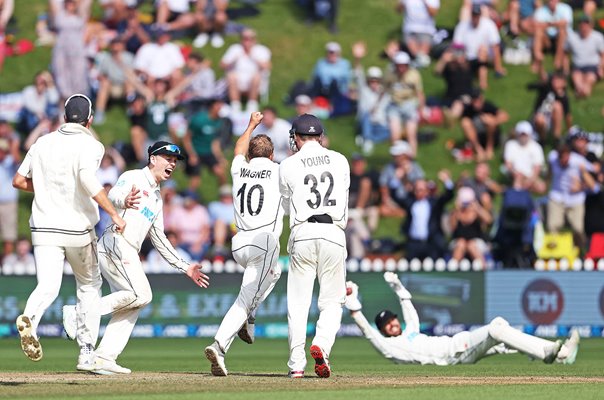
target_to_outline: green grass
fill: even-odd
[[[310,27],[304,25],[301,13],[292,0],[274,0],[262,2],[259,6],[261,13],[258,17],[240,19],[236,21],[254,27],[259,32],[259,41],[269,47],[273,54],[273,69],[271,78],[270,103],[276,106],[284,118],[293,116],[294,110],[283,105],[282,100],[290,86],[298,79],[308,79],[315,61],[323,55],[324,44],[330,40],[336,40],[342,44],[344,57],[351,58],[350,45],[359,39],[367,42],[369,50],[363,66],[376,65],[385,66],[385,61],[378,56],[387,40],[400,37],[401,16],[394,11],[397,0],[350,0],[342,1],[338,19],[339,33],[331,36],[323,22]],[[526,83],[536,80],[534,75],[530,73],[528,66],[507,66],[509,76],[497,80],[492,74],[489,78],[490,86],[485,96],[510,113],[510,121],[504,125],[504,131],[509,132],[517,121],[528,117],[536,94],[525,90]],[[464,170],[472,171],[473,165],[457,165],[445,147],[447,139],[461,140],[463,136],[458,126],[450,129],[437,127],[438,138],[431,143],[420,146],[418,160],[426,171],[429,178],[435,178],[438,169],[449,168],[457,178]],[[32,53],[19,57],[7,58],[3,71],[0,75],[0,91],[7,92],[20,90],[32,81],[35,72],[48,67],[50,60],[50,49],[39,48]],[[598,84],[590,100],[576,101],[571,95],[571,104],[575,122],[589,130],[602,130],[601,108],[604,91],[604,85]],[[333,148],[348,155],[357,150],[353,140],[355,127],[353,116],[326,121],[325,125]],[[37,15],[46,9],[46,0],[17,1],[15,14],[19,29],[18,37],[35,38],[34,27]],[[128,125],[123,108],[115,106],[108,111],[106,123],[97,129],[103,142],[109,144],[117,139],[128,140]],[[437,17],[437,25],[454,28],[462,0],[448,0],[441,2],[441,9]],[[421,71],[427,96],[439,96],[445,87],[441,79],[433,75],[430,68]],[[201,192],[206,202],[217,198],[217,185],[215,177],[203,171]],[[369,159],[370,165],[377,170],[389,160],[386,144],[380,144]],[[27,217],[30,213],[30,197],[24,195],[20,205],[19,233],[28,234]],[[398,231],[399,220],[395,218],[382,219],[376,237],[391,236]],[[216,69],[220,58],[226,48],[214,49],[207,47],[202,50]],[[501,179],[498,168],[501,161],[497,156],[491,163],[494,177]],[[182,188],[186,185],[186,178],[180,173],[175,175]],[[237,37],[227,37],[227,45],[237,41]],[[98,6],[94,14],[99,16]]]
[[[386,399],[412,395],[414,399],[429,399],[441,397],[449,399],[487,397],[492,398],[520,398],[553,399],[570,397],[584,399],[601,398],[604,388],[604,339],[586,339],[582,341],[579,357],[574,365],[547,365],[536,361],[532,362],[522,355],[500,355],[487,358],[476,364],[446,367],[392,364],[376,353],[367,340],[360,338],[338,338],[331,357],[333,376],[328,380],[315,378],[312,369],[312,359],[306,369],[306,378],[302,380],[291,380],[286,377],[288,348],[285,340],[260,340],[251,346],[238,341],[234,343],[227,357],[227,366],[231,375],[225,378],[212,377],[202,351],[203,347],[210,343],[211,339],[133,339],[119,359],[120,363],[134,370],[133,375],[105,377],[73,372],[78,349],[74,343],[59,339],[43,339],[45,357],[40,363],[31,363],[20,351],[17,338],[0,340],[0,398],[58,398],[79,399],[104,398],[119,399],[182,399],[210,397],[220,399],[308,398],[310,391],[320,391],[320,396],[327,399],[374,398]]]

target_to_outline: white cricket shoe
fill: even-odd
[[[577,330],[573,330],[570,336],[564,343],[563,347],[566,347],[567,354],[564,358],[558,357],[560,358],[556,359],[564,364],[573,364],[576,359],[579,347],[580,340],[580,336]]]
[[[16,325],[20,338],[21,347],[26,356],[31,360],[36,362],[41,360],[43,356],[43,352],[41,344],[33,331],[31,320],[28,316],[21,315],[16,318]]]
[[[209,37],[208,33],[199,33],[195,38],[192,43],[195,48],[201,48],[205,46],[208,42],[209,41]]]
[[[95,353],[91,352],[87,354],[81,352],[79,356],[78,357],[78,362],[75,368],[79,371],[85,371],[90,372],[94,370],[95,368]]]
[[[131,373],[130,369],[123,367],[119,365],[113,360],[106,359],[97,355],[94,359],[94,366],[91,372],[101,375],[127,374]]]
[[[221,34],[214,33],[211,38],[210,43],[213,48],[219,48],[223,47],[225,42]]]
[[[255,326],[254,322],[250,322],[250,320],[247,320],[238,332],[238,335],[241,340],[249,344],[253,344],[255,339]]]
[[[211,371],[212,375],[217,376],[227,376],[228,372],[226,368],[224,360],[225,354],[216,341],[211,345],[206,347],[204,352],[206,357],[211,363]]]
[[[66,305],[62,307],[63,327],[66,335],[69,340],[75,340],[77,333],[77,314],[75,305]]]
[[[561,340],[557,340],[556,342],[552,344],[548,350],[546,350],[546,355],[544,359],[543,360],[544,363],[549,364],[553,363],[556,359],[556,358],[562,347],[562,342]]]
[[[288,376],[293,379],[297,379],[304,378],[304,371],[289,371]]]

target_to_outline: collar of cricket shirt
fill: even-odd
[[[159,187],[159,185],[156,181],[148,166],[147,166],[142,169],[142,170],[145,177],[146,177],[151,188],[154,189]]]
[[[65,123],[59,127],[58,131],[63,134],[86,134],[92,137],[95,137],[91,131],[87,128],[79,124],[75,123]]]

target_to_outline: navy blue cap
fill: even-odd
[[[376,315],[375,320],[375,324],[380,332],[388,322],[397,317],[398,316],[391,311],[386,309],[381,311]]]
[[[79,123],[87,122],[92,115],[92,102],[86,95],[82,94],[74,94],[67,99],[64,104],[65,112],[66,122]]]
[[[324,130],[321,122],[316,116],[309,114],[302,114],[293,120],[291,131],[294,133],[304,135],[319,135],[323,134]]]
[[[178,160],[182,160],[185,158],[180,149],[177,145],[164,141],[158,141],[148,148],[148,156],[157,155],[162,155],[160,154],[167,155],[176,156]]]

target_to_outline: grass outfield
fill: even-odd
[[[233,345],[226,361],[230,374],[226,379],[209,375],[209,366],[202,354],[203,347],[210,343],[211,339],[133,339],[119,361],[134,371],[130,376],[100,376],[74,372],[77,350],[74,343],[59,339],[43,339],[45,358],[40,363],[31,363],[20,351],[16,338],[0,340],[0,398],[19,399],[23,398],[116,399],[196,399],[208,397],[219,399],[259,399],[276,398],[289,399],[308,398],[310,391],[319,391],[324,399],[393,398],[412,395],[414,399],[466,399],[479,397],[549,399],[560,398],[601,399],[604,391],[604,339],[583,339],[577,362],[573,365],[546,365],[540,362],[532,362],[522,355],[499,355],[482,360],[478,364],[447,367],[395,365],[378,355],[364,338],[339,338],[334,346],[332,361],[333,377],[327,380],[316,378],[312,372],[312,362],[307,368],[307,379],[293,380],[286,377],[287,344],[285,340],[261,340],[250,346],[237,341]]]

